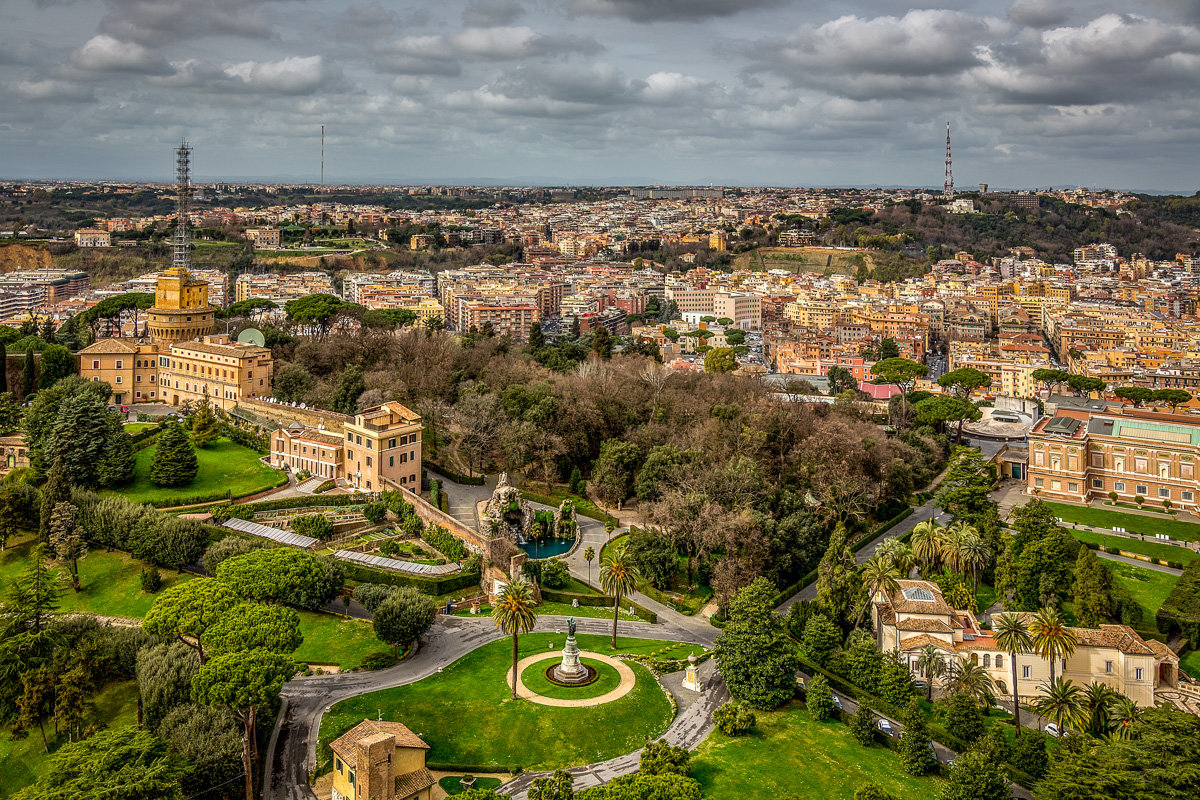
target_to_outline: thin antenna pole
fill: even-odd
[[[325,126],[321,124],[321,154],[320,177],[320,182],[322,189],[324,185],[324,154],[325,132]]]

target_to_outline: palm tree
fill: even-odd
[[[994,696],[994,684],[989,674],[976,661],[968,660],[955,665],[950,668],[946,687],[953,693],[964,693],[976,700],[980,705],[986,708],[991,702]]]
[[[1096,737],[1104,736],[1112,726],[1112,710],[1118,695],[1104,683],[1092,682],[1084,690],[1082,694],[1081,722],[1085,731]]]
[[[973,585],[973,591],[977,594],[978,590],[980,570],[986,568],[992,557],[991,550],[979,535],[972,530],[972,534],[965,537],[961,542],[960,550],[963,567],[971,570]]]
[[[942,554],[942,546],[945,535],[945,529],[940,526],[933,520],[929,519],[918,523],[913,529],[911,537],[912,550],[915,558],[923,567],[923,576],[927,569],[931,568],[937,564]]]
[[[524,580],[509,582],[500,592],[493,614],[497,626],[504,633],[512,636],[512,659],[513,663],[512,698],[517,699],[517,691],[518,635],[533,630],[536,619],[532,586]]]
[[[965,572],[965,554],[966,542],[973,537],[978,539],[978,532],[973,526],[963,521],[957,521],[945,530],[945,537],[942,544],[942,560],[952,571]]]
[[[1042,695],[1034,699],[1031,705],[1037,713],[1049,718],[1059,727],[1060,732],[1065,732],[1068,727],[1077,727],[1081,717],[1082,704],[1080,687],[1068,680],[1061,677],[1038,687]]]
[[[620,609],[620,598],[634,592],[639,575],[636,566],[627,558],[623,543],[612,548],[608,555],[603,556],[599,577],[601,588],[606,594],[614,597],[614,610],[611,647],[615,650],[617,646],[617,626]]]
[[[867,607],[871,605],[876,594],[882,592],[890,607],[892,594],[898,590],[899,586],[898,581],[901,577],[895,566],[889,560],[877,555],[866,561],[862,568],[861,579],[867,590],[867,595],[861,606],[855,622],[855,628],[860,624]]]
[[[1042,608],[1034,617],[1028,628],[1033,637],[1033,651],[1050,662],[1049,674],[1051,684],[1055,678],[1055,660],[1065,659],[1075,652],[1077,645],[1077,640],[1074,634],[1065,624],[1058,610],[1051,608]]]
[[[947,663],[940,649],[930,643],[921,648],[915,664],[917,668],[925,677],[927,685],[927,701],[931,701],[932,695],[932,686],[934,678],[940,678],[946,673]]]
[[[1019,737],[1021,731],[1016,658],[1018,652],[1030,652],[1033,647],[1033,640],[1021,616],[1013,613],[1006,613],[998,616],[994,621],[993,637],[999,647],[1008,652],[1011,669],[1013,709],[1016,726],[1016,733]]]
[[[595,557],[595,551],[593,547],[590,546],[585,549],[583,556],[588,565],[588,583],[590,584],[590,568],[591,563]]]
[[[1112,734],[1119,739],[1126,740],[1132,737],[1133,727],[1141,718],[1143,711],[1136,703],[1129,698],[1119,694],[1113,701],[1110,712],[1110,722]]]
[[[914,565],[914,561],[911,546],[898,538],[889,538],[880,543],[875,549],[874,556],[884,558],[893,564],[902,577],[907,577]]]

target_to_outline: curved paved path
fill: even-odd
[[[594,697],[577,699],[553,698],[536,693],[526,687],[522,678],[518,678],[517,696],[537,704],[558,707],[588,707],[600,705],[615,701],[632,691],[637,678],[631,668],[620,660],[590,651],[580,651],[580,657],[602,662],[614,668],[621,678],[617,686],[608,692]],[[562,655],[556,651],[532,655],[520,660],[516,666],[517,675],[523,675],[524,671],[529,665],[543,661],[560,659]],[[511,687],[513,683],[513,671],[510,667],[506,674],[506,682]]]
[[[331,705],[350,697],[416,682],[437,672],[478,647],[505,637],[490,618],[478,619],[440,616],[418,651],[410,659],[385,670],[296,678],[286,683],[281,694],[282,704],[265,756],[262,793],[265,800],[317,800],[309,786],[309,775],[316,765],[316,747],[321,718]],[[676,717],[666,735],[691,746],[702,740],[709,730],[712,710],[724,701],[725,691],[721,679],[709,676],[702,698]],[[709,644],[687,630],[674,625],[623,621],[618,628],[621,636]],[[638,753],[579,769],[610,778],[623,772],[611,772],[610,763],[620,762],[636,771]],[[600,635],[611,633],[611,620],[582,618],[576,620],[579,632]],[[538,618],[534,631],[565,633],[566,618],[546,616]],[[599,780],[584,785],[598,785]]]

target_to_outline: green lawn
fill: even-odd
[[[191,498],[231,491],[235,498],[273,487],[283,478],[283,473],[261,464],[258,453],[235,444],[222,437],[205,448],[197,448],[198,470],[196,477],[187,487],[165,488],[154,485],[149,478],[156,444],[135,453],[135,480],[128,486],[114,492],[136,502],[157,501],[160,505],[183,504]]]
[[[142,591],[140,583],[140,571],[148,565],[120,552],[109,552],[96,548],[79,562],[82,590],[77,593],[69,589],[60,597],[59,608],[65,612],[85,612],[108,616],[143,617],[149,609],[155,596]],[[9,543],[7,550],[0,554],[0,585],[9,585],[26,568],[35,537],[28,535]],[[192,577],[186,574],[178,575],[170,570],[162,569],[163,589]],[[65,577],[65,567],[58,570]]]
[[[146,429],[157,427],[156,423],[126,423],[124,427],[125,432],[132,435]]]
[[[464,791],[460,783],[460,779],[465,776],[459,775],[445,776],[438,781],[440,787],[449,795],[456,795]],[[476,777],[472,788],[477,789],[497,789],[501,784],[500,778]]]
[[[1082,542],[1097,544],[1151,557],[1157,559],[1185,564],[1197,558],[1197,553],[1187,548],[1165,544],[1151,540],[1132,539],[1085,530],[1072,530],[1073,537]]]
[[[591,618],[604,618],[611,619],[613,615],[612,609],[598,606],[581,606],[576,608],[567,603],[544,602],[537,607],[537,614],[542,615],[554,615],[566,617],[574,616],[580,618],[586,617]],[[638,616],[628,614],[625,605],[620,612],[619,618],[625,620],[637,620]]]
[[[753,797],[778,798],[789,796],[827,800],[850,800],[858,788],[869,782],[877,783],[890,793],[903,798],[925,798],[937,796],[940,781],[934,778],[914,778],[903,773],[899,756],[879,745],[868,748],[857,743],[843,724],[831,721],[813,722],[801,705],[793,703],[778,711],[757,713],[757,728],[746,737],[728,737],[715,730],[697,749],[692,758],[692,776],[699,781],[704,800],[742,800]]]
[[[531,664],[522,671],[522,681],[526,687],[537,694],[556,699],[579,699],[597,697],[615,689],[620,684],[620,675],[614,667],[598,660],[584,657],[580,662],[597,670],[598,676],[595,681],[584,686],[574,687],[561,686],[550,681],[545,674],[547,669],[559,662],[549,659]]]
[[[440,768],[487,772],[518,766],[528,769],[551,769],[594,762],[636,750],[649,738],[659,737],[668,726],[672,715],[671,706],[661,687],[643,666],[631,664],[638,680],[633,690],[623,698],[600,706],[581,708],[556,708],[511,699],[505,675],[511,664],[511,640],[504,639],[478,648],[435,675],[415,683],[360,696],[337,703],[321,720],[318,753],[318,775],[330,768],[329,742],[366,718],[374,719],[380,709],[384,719],[401,721],[423,737],[431,747],[427,762]],[[562,647],[563,635],[528,634],[520,638],[521,657]],[[619,651],[651,653],[670,643],[621,638]],[[578,638],[580,649],[608,653],[608,638],[581,634]]]
[[[1189,652],[1181,658],[1181,669],[1195,679],[1200,679],[1200,650],[1194,650]]]
[[[356,668],[368,654],[378,651],[391,652],[391,648],[377,640],[370,622],[346,618],[324,613],[300,611],[300,628],[304,641],[292,656],[298,661],[327,664],[335,663],[343,670]]]
[[[0,737],[0,797],[10,797],[19,790],[33,783],[42,773],[50,756],[44,752],[40,732],[35,728],[25,739],[13,740],[7,730]],[[136,681],[126,681],[107,685],[92,697],[96,709],[91,718],[109,728],[136,725],[138,691]],[[52,753],[62,744],[66,742],[66,737],[55,737],[53,721],[47,721],[46,733]]]
[[[1143,627],[1152,630],[1156,629],[1155,615],[1178,580],[1177,576],[1149,569],[1112,561],[1106,559],[1105,564],[1110,567],[1116,581],[1127,589],[1133,599],[1143,610]]]
[[[1167,518],[1161,518],[1088,507],[1077,506],[1052,502],[1047,502],[1055,514],[1066,522],[1076,522],[1102,528],[1122,527],[1131,532],[1149,535],[1164,534],[1183,541],[1200,541],[1200,524],[1189,523]]]
[[[578,594],[599,595],[600,592],[583,582],[573,577],[569,577],[566,585],[556,589],[551,589],[551,591],[557,591],[574,593]],[[593,579],[598,580],[599,566],[598,561],[593,561]]]
[[[978,611],[982,612],[996,602],[997,597],[995,589],[991,586],[980,582],[976,596]]]

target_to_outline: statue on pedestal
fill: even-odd
[[[700,691],[701,689],[697,673],[697,659],[693,651],[688,657],[688,665],[686,669],[685,677],[682,684],[683,688],[695,691]]]

